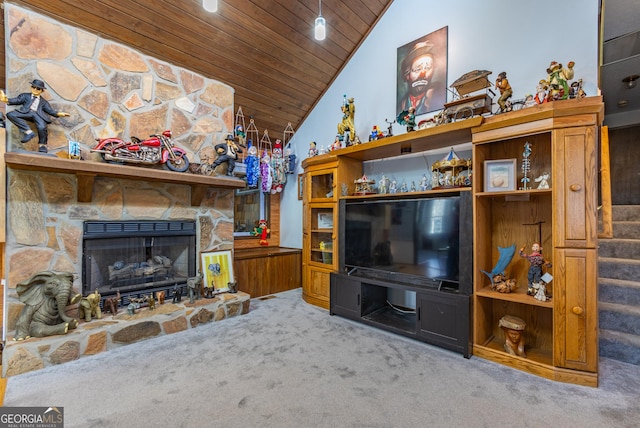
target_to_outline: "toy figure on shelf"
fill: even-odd
[[[316,143],[316,142],[310,142],[309,144],[308,157],[313,157],[318,155],[319,154]]]
[[[429,184],[429,179],[426,174],[423,174],[423,175],[419,184],[419,187],[421,191],[425,191],[429,189],[430,185]]]
[[[246,176],[247,186],[250,188],[257,188],[259,182],[260,174],[260,162],[257,155],[257,148],[253,145],[250,139],[248,142],[247,156],[244,161],[246,168]]]
[[[569,61],[566,67],[556,61],[552,61],[547,69],[548,78],[544,82],[548,88],[547,101],[564,100],[569,98],[570,90],[568,81],[572,79],[574,75],[574,69],[575,62]]]
[[[416,123],[415,120],[415,107],[412,106],[406,111],[400,113],[397,118],[397,122],[401,125],[405,125],[408,133],[415,130]]]
[[[386,122],[388,126],[387,129],[387,135],[385,136],[389,137],[393,136],[393,124],[396,123],[396,120],[389,122],[385,117],[385,122]],[[414,111],[415,113],[415,108]]]
[[[79,318],[83,319],[87,322],[91,321],[92,317],[96,319],[102,319],[102,311],[100,307],[101,297],[97,289],[93,292],[80,300],[79,309]]]
[[[286,182],[286,178],[285,169],[284,159],[282,151],[282,144],[280,139],[276,139],[272,152],[271,161],[271,172],[272,178],[271,193],[273,194],[282,192],[284,186]]]
[[[526,357],[524,349],[524,339],[523,335],[526,325],[525,321],[518,317],[506,315],[499,320],[499,327],[504,331],[505,339],[504,350],[511,355],[516,355],[522,357]]]
[[[369,137],[369,141],[375,141],[384,137],[384,134],[380,130],[377,125],[373,125],[372,130],[372,131]]]
[[[354,120],[355,112],[354,97],[347,99],[345,94],[343,98],[343,103],[341,107],[341,110],[343,114],[342,121],[338,125],[338,133],[340,141],[344,141],[345,145],[346,147],[350,146],[355,139],[356,133]],[[347,138],[345,142],[344,140],[344,135],[346,134]]]
[[[37,131],[39,148],[38,151],[42,153],[48,153],[48,132],[47,127],[51,122],[49,116],[58,117],[69,117],[69,113],[54,110],[46,99],[41,96],[46,87],[42,80],[34,79],[31,83],[31,93],[22,93],[13,98],[8,98],[4,92],[0,90],[0,101],[10,105],[19,105],[21,106],[6,114],[7,119],[17,126],[24,135],[20,142],[24,144],[36,136],[27,122],[31,122],[35,124]]]
[[[549,189],[550,187],[548,181],[550,177],[549,173],[545,173],[534,179],[535,182],[539,183],[537,189]]]
[[[379,182],[378,191],[379,194],[386,194],[388,191],[389,180],[383,173],[382,175]]]
[[[507,103],[508,99],[512,96],[512,88],[508,81],[506,76],[506,72],[500,72],[496,81],[495,87],[500,91],[500,96],[497,102],[500,108],[500,113],[512,110]]]
[[[235,129],[235,136],[237,137],[238,141],[241,146],[245,146],[245,141],[246,137],[244,129],[245,128],[241,125],[237,125]]]
[[[532,244],[532,251],[529,255],[524,253],[524,246],[519,251],[519,256],[525,258],[530,262],[530,267],[528,273],[528,285],[527,294],[531,295],[535,295],[538,290],[541,283],[542,271],[543,266],[548,268],[553,267],[551,263],[545,260],[542,254],[542,248],[538,242]]]
[[[341,136],[337,134],[334,140],[334,141],[330,147],[330,150],[333,151],[342,148]]]
[[[261,218],[258,225],[251,233],[252,236],[259,236],[259,244],[263,246],[268,246],[267,238],[270,231],[267,225],[267,221]]]
[[[223,163],[227,163],[227,168],[226,175],[231,176],[235,167],[235,162],[238,158],[238,153],[242,153],[242,151],[235,142],[233,134],[227,134],[226,138],[224,143],[217,144],[215,147],[216,153],[219,155],[212,165],[214,169],[218,166]]]
[[[389,187],[389,193],[394,194],[396,194],[398,189],[397,188],[397,181],[394,177],[390,182]]]
[[[536,87],[536,94],[534,97],[534,101],[536,104],[540,104],[548,102],[547,101],[547,86],[544,80],[541,80]]]

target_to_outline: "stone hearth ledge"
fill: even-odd
[[[162,305],[156,304],[156,309],[140,308],[135,315],[128,315],[126,308],[120,308],[117,315],[103,314],[102,319],[95,319],[89,322],[81,321],[78,327],[67,334],[37,338],[16,342],[11,335],[7,340],[3,355],[3,377],[13,376],[93,355],[143,340],[167,334],[178,333],[199,325],[248,313],[250,306],[250,295],[240,291],[234,294],[230,293],[217,294],[214,298],[197,300],[192,304],[184,297],[182,303],[172,303],[169,299]]]

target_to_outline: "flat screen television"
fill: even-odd
[[[413,199],[359,200],[341,200],[340,221],[340,267],[342,271],[360,276],[369,276],[420,285],[424,284],[429,285],[446,283],[448,287],[456,287],[459,281],[460,241],[460,195]]]

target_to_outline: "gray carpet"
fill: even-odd
[[[468,360],[457,354],[343,319],[306,303],[301,298],[301,289],[277,294],[269,300],[252,300],[250,314],[201,326],[183,333],[160,337],[66,364],[8,378],[5,406],[64,406],[65,427],[372,427],[636,427],[640,418],[640,367],[607,359],[601,360],[601,384],[598,389],[553,382],[474,357]]]

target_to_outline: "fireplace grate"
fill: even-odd
[[[84,238],[104,238],[116,236],[121,236],[124,234],[134,234],[137,236],[151,236],[157,233],[162,232],[164,236],[171,235],[196,235],[195,223],[192,221],[144,221],[100,222],[88,221],[84,223]]]

